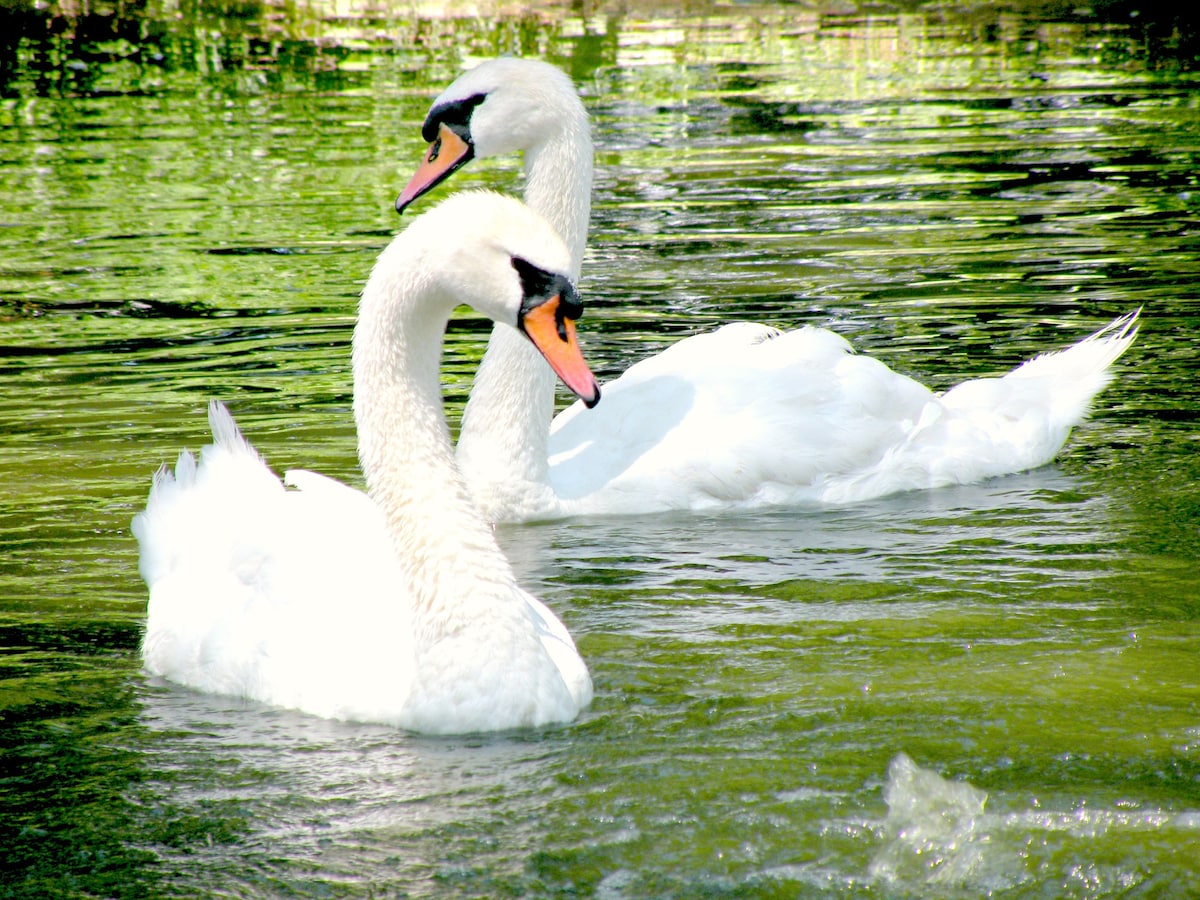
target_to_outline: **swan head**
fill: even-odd
[[[587,135],[588,116],[569,78],[554,65],[535,60],[504,57],[484,62],[456,79],[433,103],[423,125],[422,136],[430,143],[420,167],[396,201],[397,212],[401,212],[417,198],[430,191],[473,158],[532,151],[574,129]]]
[[[544,269],[520,256],[512,255],[509,260],[522,285],[522,301],[516,326],[536,347],[565,385],[581,399],[588,408],[594,407],[600,400],[600,389],[579,348],[575,325],[582,313],[582,302],[570,279],[565,274]]]
[[[466,191],[457,193],[412,221],[393,245],[410,260],[418,258],[449,307],[464,303],[496,321],[515,327],[531,341],[565,385],[591,408],[599,401],[600,390],[579,348],[575,325],[583,310],[581,298],[567,273],[570,269],[570,253],[550,223],[518,199],[489,191]]]

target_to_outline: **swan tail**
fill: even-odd
[[[203,690],[236,695],[255,696],[254,673],[259,671],[261,634],[254,624],[259,601],[271,584],[274,546],[271,540],[279,519],[284,486],[241,433],[226,407],[214,401],[207,410],[213,440],[195,456],[186,450],[179,455],[173,471],[165,465],[155,474],[145,509],[134,518],[131,528],[139,543],[139,569],[149,589],[146,628],[142,644],[142,659],[148,671]]]
[[[903,442],[888,450],[876,464],[851,476],[829,479],[823,489],[822,499],[828,502],[847,502],[913,489],[925,489],[966,483],[1032,469],[1050,462],[1066,442],[1072,428],[1085,419],[1096,396],[1112,379],[1111,365],[1129,349],[1137,334],[1140,309],[1120,317],[1069,348],[1036,356],[1002,377],[969,380],[927,401]]]
[[[154,474],[145,509],[134,517],[130,527],[140,547],[139,571],[151,589],[184,559],[199,557],[213,534],[228,533],[228,521],[238,516],[237,510],[251,497],[282,490],[282,484],[242,434],[228,410],[223,404],[213,400],[208,411],[213,442],[201,450],[198,458],[186,449],[179,453],[173,472],[165,463]]]
[[[259,457],[244,437],[228,409],[224,404],[217,400],[213,400],[209,402],[208,419],[213,438],[213,446],[229,449],[234,452],[247,452]]]
[[[1068,430],[1086,417],[1095,398],[1110,382],[1113,376],[1110,366],[1131,347],[1138,331],[1140,308],[1115,320],[1093,334],[1065,349],[1036,356],[999,379],[979,379],[963,383],[946,393],[942,399],[946,407],[957,412],[1023,419],[1032,415],[1040,417],[1049,432],[1061,432],[1064,441]]]
[[[1103,328],[1066,349],[1036,356],[1002,377],[964,382],[941,397],[939,402],[947,416],[942,426],[961,430],[961,439],[947,444],[955,448],[956,465],[962,465],[970,477],[952,479],[959,482],[1030,469],[1048,463],[1062,447],[1072,429],[1087,417],[1094,399],[1113,379],[1111,365],[1129,349],[1137,334],[1140,309],[1120,317]]]
[[[1042,354],[1024,363],[1005,377],[1012,379],[1040,379],[1045,383],[1057,416],[1067,420],[1067,428],[1086,416],[1095,397],[1113,378],[1111,367],[1131,346],[1139,330],[1140,308],[1116,319],[1098,331],[1064,350]]]

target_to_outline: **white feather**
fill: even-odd
[[[522,298],[511,254],[561,272],[569,255],[552,229],[517,201],[488,194],[462,194],[417,220],[382,254],[363,293],[354,351],[355,409],[369,495],[307,470],[291,470],[281,482],[244,438],[226,408],[214,401],[208,410],[213,443],[156,474],[146,508],[132,522],[150,595],[143,656],[147,671],[200,690],[243,697],[334,718],[381,722],[426,732],[466,732],[570,721],[591,700],[591,679],[566,628],[550,610],[519,587],[494,538],[468,497],[454,466],[436,378],[442,332],[452,308],[459,300],[512,325]]]

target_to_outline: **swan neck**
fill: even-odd
[[[465,409],[457,449],[458,465],[483,515],[491,521],[508,520],[514,507],[528,505],[530,516],[535,514],[549,495],[549,430],[554,411],[556,376],[529,340],[515,329],[498,323],[493,330]]]
[[[526,184],[524,195],[525,202],[549,221],[566,243],[571,253],[571,278],[577,282],[581,271],[590,214],[590,195],[593,177],[593,148],[586,114],[580,105],[578,117],[566,121],[558,134],[526,151],[524,165]]]
[[[528,340],[512,328],[498,324],[493,330],[464,413],[458,446],[458,461],[485,518],[513,518],[513,509],[524,509],[522,517],[534,518],[553,504],[548,461],[549,431],[554,412],[556,377]],[[526,151],[524,165],[526,177],[525,202],[549,221],[567,245],[571,255],[571,279],[578,281],[587,237],[593,167],[593,151],[586,112],[576,100],[577,110],[564,119],[564,127],[557,135]]]
[[[481,589],[481,582],[511,586],[511,570],[467,492],[455,464],[445,417],[439,380],[442,340],[454,300],[424,280],[420,272],[434,268],[384,252],[363,293],[353,341],[354,411],[358,431],[359,453],[368,493],[383,512],[399,559],[408,566],[417,607],[435,630],[453,620],[455,601]],[[384,276],[383,271],[399,273],[392,277]],[[469,573],[462,561],[470,559]]]

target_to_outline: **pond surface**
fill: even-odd
[[[550,5],[478,18],[387,7],[255,4],[4,9],[0,59],[0,897],[1200,897],[1200,395],[1195,337],[1200,331],[1200,42],[1186,21],[1129,16],[1126,7],[960,6],[901,12],[752,4],[600,7],[585,18]],[[597,700],[574,725],[537,732],[436,740],[196,694],[143,676],[137,651],[146,599],[129,526],[157,465],[205,442],[205,403],[220,397],[274,467],[306,466],[357,484],[348,348],[358,293],[376,254],[401,225],[390,206],[422,153],[419,124],[431,98],[465,66],[504,51],[546,57],[572,74],[594,119],[598,169],[591,237],[583,275],[585,349],[602,381],[677,339],[731,318],[828,326],[895,368],[942,389],[1072,342],[1126,311],[1142,307],[1142,333],[1053,466],[980,484],[843,507],[578,521],[501,529],[500,537],[525,583],[566,620],[593,672]],[[482,321],[455,321],[444,354],[448,414],[457,421],[487,334]],[[520,191],[515,160],[476,162],[437,194],[475,184]]]

